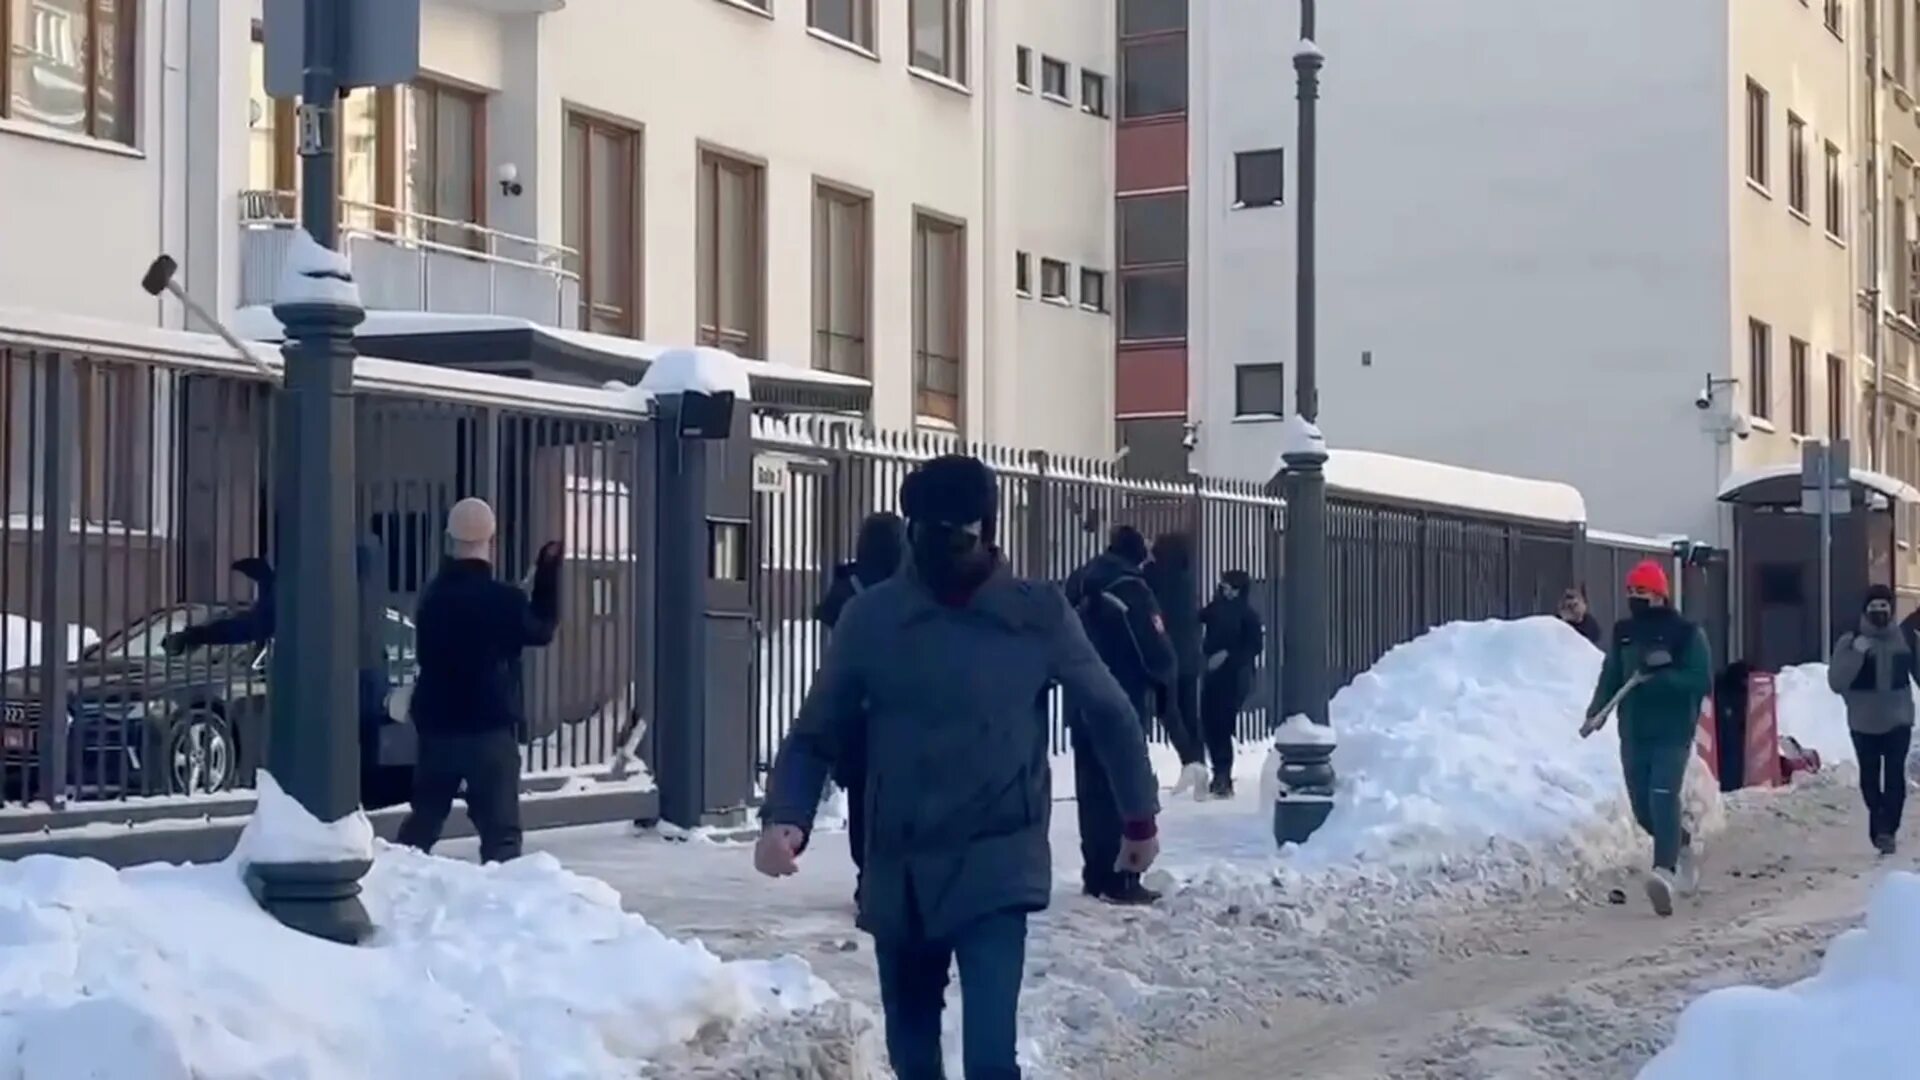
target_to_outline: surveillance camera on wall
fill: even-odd
[[[1702,390],[1697,396],[1694,402],[1695,407],[1699,410],[1704,411],[1711,409],[1714,403],[1713,397],[1710,391],[1706,390]]]
[[[1183,448],[1190,452],[1194,450],[1199,446],[1200,438],[1198,426],[1193,424],[1189,424],[1184,427],[1182,442]]]
[[[1733,418],[1732,431],[1735,436],[1743,440],[1750,438],[1753,433],[1753,427],[1749,418],[1744,413]]]

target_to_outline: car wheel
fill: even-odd
[[[232,727],[226,718],[216,713],[196,710],[181,717],[170,727],[162,763],[165,767],[169,793],[175,794],[200,794],[226,791],[235,784],[238,766],[238,750]]]

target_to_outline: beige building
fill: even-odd
[[[341,109],[343,239],[370,307],[509,317],[667,344],[716,343],[756,358],[872,382],[873,420],[1061,452],[1105,456],[1112,449],[1112,97],[1115,71],[1111,4],[987,4],[979,0],[424,0],[421,76],[410,86],[351,95]],[[0,186],[10,197],[0,228],[0,303],[180,326],[183,313],[138,291],[140,269],[162,249],[180,257],[189,288],[217,311],[269,302],[294,212],[293,105],[265,94],[259,0],[28,0],[6,6],[0,75]]]

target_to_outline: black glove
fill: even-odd
[[[561,562],[563,555],[563,544],[556,540],[547,542],[539,550],[536,557],[536,565],[557,565]]]
[[[164,654],[170,657],[176,657],[185,653],[189,649],[184,632],[174,632],[166,635],[161,642],[161,648]]]
[[[1643,669],[1650,672],[1657,671],[1671,666],[1673,659],[1671,652],[1665,649],[1654,649],[1645,654],[1642,665]]]

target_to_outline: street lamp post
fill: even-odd
[[[358,600],[353,535],[355,461],[353,377],[355,328],[365,316],[337,254],[335,144],[341,83],[335,66],[343,29],[341,7],[330,0],[306,0],[303,15],[304,74],[298,117],[299,152],[302,159],[300,222],[306,236],[295,235],[282,293],[273,310],[285,328],[285,385],[278,402],[275,442],[276,615],[267,768],[287,793],[320,822],[337,822],[360,810],[356,633]],[[330,940],[356,944],[372,930],[358,884],[371,865],[365,858],[340,857],[283,862],[253,862],[248,881],[261,906],[289,927]]]
[[[1283,452],[1283,485],[1287,506],[1284,567],[1282,701],[1283,721],[1274,738],[1281,760],[1273,826],[1277,842],[1301,843],[1323,824],[1332,808],[1334,735],[1330,725],[1326,638],[1328,623],[1325,466],[1328,452],[1315,424],[1318,416],[1316,294],[1317,99],[1324,56],[1316,44],[1314,0],[1301,0],[1301,39],[1293,58],[1297,84],[1298,118],[1296,276],[1296,405]]]

